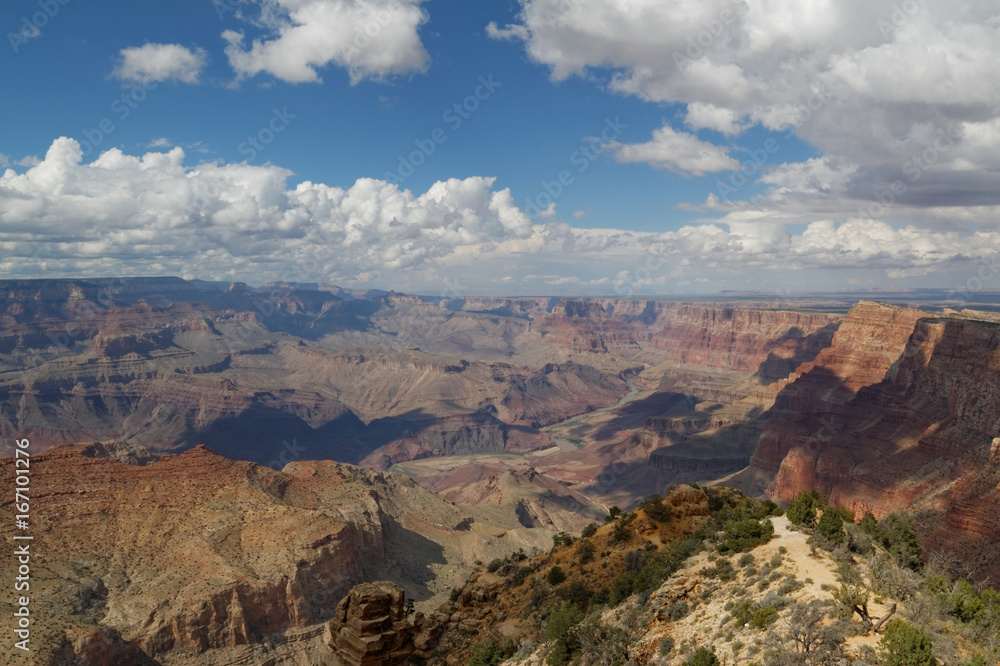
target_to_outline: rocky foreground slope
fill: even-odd
[[[451,600],[408,632],[435,636],[409,648],[430,664],[498,664],[527,666],[583,664],[754,664],[760,666],[875,666],[879,664],[991,664],[997,660],[1000,595],[949,578],[929,563],[924,574],[902,564],[872,536],[880,529],[875,521],[836,523],[826,531],[796,525],[772,505],[753,502],[732,489],[679,486],[661,501],[650,499],[634,512],[623,514],[573,540],[560,541],[547,554],[526,560],[498,560],[475,572]],[[889,644],[894,622],[923,633],[924,659]],[[339,644],[329,643],[336,653],[328,663],[337,663]],[[895,660],[886,659],[886,649],[895,649]],[[872,621],[867,626],[855,605]]]

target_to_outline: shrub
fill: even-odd
[[[774,598],[772,594],[759,605],[750,600],[742,600],[731,609],[730,614],[738,628],[748,624],[759,629],[765,628],[776,621],[779,609],[766,601]],[[788,605],[787,598],[778,597],[774,603],[778,606],[784,607]]]
[[[933,655],[931,638],[923,631],[901,620],[895,619],[888,623],[885,633],[879,643],[879,655],[884,666],[937,666],[938,662]]]
[[[762,629],[775,622],[778,616],[778,611],[774,608],[770,606],[766,606],[756,611],[751,618],[751,624],[758,629]]]
[[[592,591],[581,581],[575,581],[556,590],[556,594],[563,600],[574,605],[582,610],[586,610],[593,595]]]
[[[965,623],[973,622],[982,616],[987,607],[975,586],[963,579],[954,583],[947,608],[949,613]]]
[[[718,559],[713,567],[702,569],[700,573],[709,578],[714,578],[724,582],[728,582],[734,579],[735,572],[729,560],[725,559]]]
[[[867,534],[877,540],[881,540],[883,533],[877,520],[870,512],[866,512],[862,519],[858,524],[859,528]]]
[[[874,543],[870,536],[863,531],[860,526],[849,522],[845,522],[845,530],[847,538],[847,546],[852,553],[858,554],[864,557],[870,557],[874,552]]]
[[[458,588],[453,588],[450,593],[449,599],[452,603],[457,602],[460,597],[462,591]]]
[[[793,577],[782,582],[777,591],[781,595],[785,595],[799,590],[803,588],[804,584]]]
[[[915,533],[913,517],[904,512],[895,512],[885,517],[882,521],[877,521],[871,513],[866,513],[858,525],[860,529],[889,552],[898,565],[916,571],[922,570],[923,564],[923,554],[922,547]]]
[[[745,568],[754,564],[755,560],[754,556],[750,553],[746,553],[741,556],[738,561],[738,567]]]
[[[537,585],[531,588],[528,606],[528,612],[541,609],[548,598],[548,590],[545,586]]]
[[[622,510],[617,506],[610,507],[608,516],[605,517],[605,522],[610,522],[622,515]]]
[[[817,532],[834,545],[842,544],[845,540],[844,521],[842,514],[832,508],[824,511],[817,524]]]
[[[809,528],[816,526],[816,517],[817,509],[823,508],[826,503],[824,497],[814,489],[802,491],[788,506],[786,512],[789,521],[797,525],[801,525]]]
[[[575,626],[583,619],[583,612],[574,605],[564,602],[560,606],[554,609],[549,615],[544,634],[544,639],[548,641],[556,641],[545,662],[551,666],[562,666],[569,663],[572,653],[577,649],[578,644],[571,630]]]
[[[752,600],[745,599],[738,602],[730,611],[730,616],[735,622],[738,627],[748,624],[756,609]]]
[[[556,548],[572,545],[574,538],[565,532],[561,531],[552,536],[553,542],[553,547]]]
[[[578,643],[580,655],[579,663],[592,664],[625,664],[629,658],[629,648],[630,638],[626,630],[619,626],[602,624],[599,614],[593,614],[581,622],[573,629],[574,637]]]
[[[570,662],[571,652],[565,641],[557,641],[548,654],[546,661],[547,666],[567,666]]]
[[[726,505],[726,501],[722,494],[713,489],[705,489],[706,495],[708,499],[710,512],[713,514],[722,510]],[[696,484],[691,484],[695,489],[699,489]]]
[[[496,666],[512,656],[516,651],[516,647],[511,639],[505,639],[501,644],[490,638],[487,638],[475,644],[469,666]]]
[[[643,564],[643,551],[639,550],[634,550],[627,553],[623,559],[623,572],[630,572],[642,570]]]
[[[662,610],[663,615],[671,621],[676,621],[681,619],[687,615],[690,611],[689,606],[684,601],[678,600],[666,607]]]
[[[583,530],[581,536],[586,539],[596,534],[599,526],[595,523],[589,523]]]
[[[519,566],[514,572],[512,577],[507,582],[508,587],[516,587],[522,584],[532,572],[531,567]]]
[[[611,538],[612,543],[623,543],[631,539],[632,534],[628,529],[628,523],[622,519],[618,519],[615,523]]]
[[[770,520],[759,521],[754,519],[747,519],[736,521],[726,521],[725,526],[725,531],[722,542],[716,547],[719,552],[743,552],[768,542],[774,534],[774,527]]]
[[[784,609],[792,605],[794,601],[791,597],[783,595],[779,593],[769,593],[760,603],[761,607],[766,606],[770,606],[779,612]]]
[[[549,583],[554,586],[560,584],[566,580],[566,575],[560,566],[556,565],[549,570],[546,578]]]
[[[652,494],[640,505],[642,509],[650,519],[659,522],[667,522],[671,516],[669,507],[663,504],[663,498],[658,494]]]
[[[855,512],[851,509],[847,507],[839,507],[835,509],[840,515],[844,523],[854,523],[856,519]]]
[[[899,566],[905,567],[915,571],[922,569],[923,565],[923,551],[919,540],[916,535],[913,517],[906,513],[891,513],[880,523],[886,535],[886,546]]]
[[[696,651],[691,659],[686,663],[692,666],[719,666],[719,661],[715,653],[711,648],[701,647]]]
[[[638,575],[634,572],[629,572],[618,576],[613,582],[609,592],[608,602],[610,606],[616,606],[634,593],[640,591],[636,589],[638,580]]]
[[[522,547],[516,552],[509,555],[505,558],[501,560],[493,560],[487,567],[487,571],[503,576],[508,576],[512,573],[518,574],[519,569],[518,562],[526,560],[527,556]]]
[[[680,568],[685,560],[700,549],[701,543],[699,539],[689,539],[685,541],[672,544],[668,549],[648,556],[642,568],[638,571],[624,572],[615,579],[608,593],[608,602],[610,606],[615,606],[633,594],[643,593],[659,587],[669,576]]]
[[[585,564],[594,560],[595,547],[588,541],[581,541],[576,550],[576,555],[580,564]]]
[[[734,579],[735,575],[734,569],[728,559],[720,559],[717,563],[716,567],[717,569],[717,576],[720,581],[724,582],[728,582]]]
[[[661,656],[665,656],[669,654],[674,648],[675,642],[672,637],[665,637],[660,641],[659,648],[659,653]]]

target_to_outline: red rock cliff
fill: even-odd
[[[1000,552],[980,546],[1000,539],[1000,517],[996,510],[1000,497],[1000,324],[995,317],[963,314],[920,318],[920,312],[882,309],[882,327],[873,318],[866,325],[870,334],[848,337],[863,312],[851,313],[838,333],[829,354],[823,354],[789,389],[806,380],[805,388],[778,399],[783,406],[802,410],[781,415],[768,425],[752,464],[760,471],[774,473],[768,495],[777,500],[789,500],[802,490],[813,486],[830,495],[833,502],[880,515],[903,509],[915,512],[927,547],[948,551],[975,565],[980,576],[1000,574]],[[868,304],[862,309],[867,319],[880,312]],[[892,350],[904,334],[907,341],[897,353]]]
[[[844,415],[840,413],[841,407],[852,400],[860,389],[881,381],[890,367],[901,355],[918,319],[929,314],[918,310],[862,301],[851,309],[834,335],[830,346],[822,350],[812,362],[804,363],[786,380],[779,382],[780,388],[771,411],[773,417],[765,426],[745,477],[760,490],[772,480],[791,449],[795,447],[815,448],[819,443],[828,439],[842,426]],[[778,490],[777,496],[785,498]]]
[[[575,351],[611,352],[621,354],[636,350],[661,350],[673,364],[738,371],[758,371],[767,360],[773,362],[813,353],[826,346],[841,317],[835,314],[821,313],[803,313],[784,310],[722,307],[666,301],[641,301],[610,299],[596,299],[589,301],[561,301],[550,314],[537,318],[536,325],[552,340]],[[793,369],[793,365],[776,373],[783,378]]]

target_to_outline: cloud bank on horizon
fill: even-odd
[[[523,0],[515,21],[477,26],[486,41],[507,42],[513,58],[521,46],[531,61],[545,67],[554,84],[578,77],[601,92],[683,109],[647,136],[602,143],[603,154],[614,164],[639,165],[707,184],[677,207],[701,219],[660,233],[629,228],[627,220],[600,228],[573,226],[590,214],[582,210],[533,220],[509,188],[499,188],[487,167],[478,176],[444,177],[420,193],[384,179],[362,178],[339,186],[308,181],[290,187],[291,170],[275,164],[188,163],[181,148],[132,156],[115,147],[86,163],[76,139],[57,137],[40,163],[0,176],[0,268],[4,275],[154,273],[260,282],[289,279],[437,291],[448,276],[459,276],[468,293],[666,293],[771,284],[766,275],[782,271],[852,271],[878,277],[875,286],[924,278],[948,286],[1000,252],[1000,10],[993,1],[904,0],[900,2],[768,0],[634,0]],[[250,41],[239,31],[223,31],[224,54],[238,82],[268,76],[279,84],[323,85],[323,68],[342,68],[354,86],[365,80],[406,86],[405,77],[434,70],[420,30],[434,18],[421,0],[258,0],[259,15],[239,17],[264,32]],[[113,75],[124,81],[202,83],[208,55],[201,47],[151,43],[123,49]],[[814,147],[819,156],[783,163],[767,159],[791,136]],[[741,189],[753,179],[753,195]]]
[[[6,274],[28,274],[36,266],[51,266],[68,275],[108,275],[132,266],[152,273],[261,282],[278,280],[376,283],[434,290],[442,283],[442,276],[462,275],[469,289],[501,284],[517,289],[573,288],[622,293],[665,285],[708,270],[734,273],[777,266],[797,270],[855,267],[884,270],[891,278],[919,274],[970,258],[985,258],[1000,249],[1000,232],[982,229],[972,235],[908,226],[896,230],[886,223],[860,219],[814,221],[795,235],[779,224],[754,223],[701,224],[659,234],[613,229],[581,229],[562,222],[535,223],[518,207],[508,189],[495,189],[493,178],[475,177],[438,182],[420,195],[383,180],[361,179],[346,189],[307,181],[289,189],[286,182],[291,172],[280,167],[237,164],[185,166],[182,148],[132,157],[115,148],[84,164],[79,144],[71,138],[57,138],[41,162],[20,175],[9,169],[0,179],[4,202],[0,220],[5,258],[0,268]],[[481,282],[470,281],[474,270]]]

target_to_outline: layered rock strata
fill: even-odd
[[[1000,538],[1000,524],[995,509],[1000,501],[1000,462],[995,443],[1000,432],[1000,323],[994,315],[970,312],[934,316],[918,311],[862,303],[848,316],[831,345],[779,394],[775,407],[781,413],[767,424],[744,480],[768,483],[767,495],[786,502],[802,490],[816,487],[839,504],[880,516],[899,509],[914,512],[926,546],[970,562],[979,577],[1000,575],[1000,554],[980,546]]]

